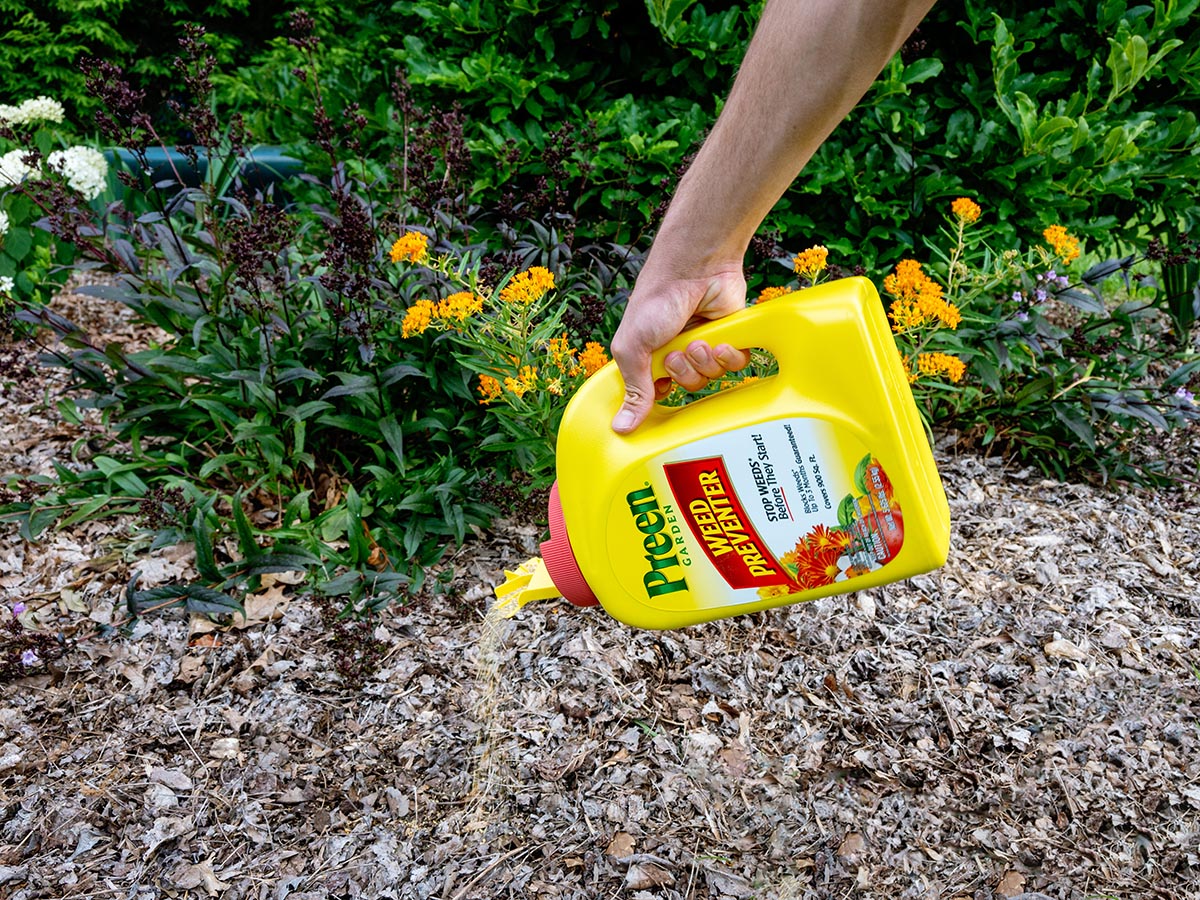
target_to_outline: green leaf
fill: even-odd
[[[1174,388],[1179,386],[1188,384],[1195,373],[1200,372],[1200,358],[1178,366],[1163,382],[1163,388]]]
[[[1075,405],[1064,403],[1055,403],[1053,409],[1056,417],[1090,449],[1095,450],[1097,446],[1095,431],[1088,417]]]
[[[218,583],[223,579],[216,564],[211,533],[207,519],[207,509],[203,506],[198,506],[195,511],[192,524],[192,534],[195,547],[195,564],[198,572],[202,578],[211,583]]]
[[[375,437],[379,435],[379,421],[347,414],[338,414],[332,415],[322,414],[317,421],[321,426],[343,430],[362,437]]]
[[[313,492],[310,488],[299,492],[290,499],[284,510],[282,518],[282,527],[287,528],[297,522],[305,522],[309,520],[309,503]]]
[[[59,528],[64,528],[82,521],[92,518],[105,509],[111,503],[112,497],[106,494],[91,499],[82,504],[76,511],[59,523]]]
[[[398,363],[385,368],[380,374],[380,380],[383,386],[390,386],[403,379],[410,376],[427,377],[424,372],[414,366],[407,364]]]
[[[237,613],[245,618],[245,611],[243,605],[231,595],[197,584],[184,585],[183,590],[186,600],[186,608],[189,613],[209,616],[211,618],[224,618]]]
[[[403,472],[405,467],[404,458],[404,441],[403,430],[396,418],[395,414],[390,414],[379,421],[380,432],[394,455],[399,470]]]
[[[327,410],[334,409],[335,405],[323,400],[312,400],[296,406],[285,407],[281,410],[282,414],[297,422],[304,422]]]
[[[34,542],[50,527],[59,519],[60,509],[49,507],[43,507],[35,505],[29,509],[26,515],[19,520],[18,533],[25,541]]]
[[[56,403],[56,407],[64,420],[70,424],[77,426],[81,425],[83,421],[76,403],[72,398],[63,398]]]
[[[1054,116],[1040,122],[1033,135],[1032,141],[1033,149],[1038,152],[1045,152],[1050,142],[1051,137],[1059,132],[1069,128],[1078,128],[1077,121],[1073,118],[1066,116]]]
[[[274,551],[245,558],[239,564],[239,568],[242,573],[248,575],[256,575],[292,571],[305,571],[311,567],[320,565],[321,560],[313,554],[298,550],[290,553]]]
[[[216,472],[227,466],[231,467],[234,471],[239,471],[247,462],[246,457],[241,453],[224,453],[211,458],[201,465],[198,474],[199,478],[206,479]]]
[[[26,257],[33,245],[33,233],[27,228],[12,227],[5,235],[3,245],[5,252],[19,264],[24,263]]]
[[[871,491],[866,481],[866,472],[872,458],[870,452],[857,463],[853,476],[853,483],[860,493],[865,495]]]
[[[285,369],[277,376],[276,380],[279,385],[287,384],[299,379],[304,379],[314,383],[319,383],[324,380],[323,376],[311,369],[299,366],[294,366]]]
[[[857,516],[857,504],[854,496],[848,493],[839,504],[838,511],[838,517],[839,525],[844,528],[851,528],[855,523]]]
[[[1023,387],[1014,395],[1013,401],[1014,407],[1021,408],[1033,404],[1047,397],[1054,388],[1054,380],[1052,376],[1043,376],[1032,381]]]
[[[233,496],[231,503],[235,527],[238,538],[239,550],[243,557],[247,557],[258,554],[260,549],[243,506],[241,493],[240,491]]]
[[[1069,305],[1091,313],[1104,315],[1109,311],[1102,301],[1090,293],[1072,288],[1058,292],[1056,297]]]
[[[972,358],[970,364],[971,369],[985,387],[997,394],[1003,392],[998,369],[989,357],[979,355]]]
[[[150,609],[184,604],[185,585],[165,585],[141,591],[132,591],[131,587],[141,573],[136,573],[126,591],[126,608],[131,615],[136,616]]]
[[[320,398],[324,400],[342,396],[359,396],[373,393],[376,389],[376,381],[374,377],[369,375],[354,375],[342,372],[332,373],[341,380],[342,384],[329,389]]]
[[[1070,146],[1070,152],[1074,154],[1091,141],[1090,129],[1087,120],[1084,116],[1080,116],[1075,121],[1075,129],[1072,134],[1072,138]]]
[[[928,57],[915,60],[905,68],[902,77],[903,82],[908,85],[920,83],[935,77],[943,71],[944,66],[941,60],[933,57]]]

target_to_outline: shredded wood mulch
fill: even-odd
[[[972,898],[1183,898],[1196,895],[1200,874],[1200,500],[1195,488],[1154,491],[1055,483],[995,460],[953,455],[949,441],[938,453],[955,521],[951,560],[941,571],[894,586],[673,632],[643,632],[558,601],[529,605],[511,622],[487,618],[492,585],[536,548],[537,528],[510,524],[448,555],[446,587],[390,609],[359,630],[332,630],[320,604],[296,585],[277,580],[246,600],[248,619],[220,629],[171,609],[126,623],[120,591],[135,568],[146,586],[194,577],[189,549],[139,550],[136,521],[88,523],[26,545],[11,526],[0,527],[0,579],[7,605],[24,602],[23,626],[68,637],[67,652],[0,686],[0,898],[41,898],[439,898]],[[32,473],[86,454],[89,427],[63,426],[53,409],[54,383],[42,372],[3,380],[0,471]],[[1194,473],[1198,439],[1193,430],[1166,449]]]

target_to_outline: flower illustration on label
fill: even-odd
[[[766,599],[824,587],[861,576],[881,567],[896,557],[903,545],[903,516],[891,482],[882,466],[874,456],[867,453],[856,466],[853,479],[855,491],[846,495],[838,506],[837,525],[817,524],[798,540],[794,548],[780,556],[779,563],[791,577],[790,582],[766,586],[759,590],[759,596]]]

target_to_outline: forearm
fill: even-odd
[[[742,269],[745,250],[763,219],[831,131],[855,105],[935,0],[769,0],[721,115],[693,163],[681,181],[635,285],[611,348],[626,384],[625,399],[612,424],[615,431],[629,434],[646,418],[656,398],[664,397],[670,383],[654,381],[651,355],[693,322],[726,316],[745,306],[746,284]],[[697,390],[712,379],[747,365],[747,352],[724,344],[713,347],[698,339],[664,357],[663,365],[670,378],[688,390]]]
[[[875,78],[929,9],[935,0],[769,0],[723,111],[691,167],[681,181],[655,242],[659,254],[687,258],[697,268],[739,265],[754,231],[817,149],[867,91]]]

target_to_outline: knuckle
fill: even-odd
[[[624,405],[630,409],[639,410],[649,405],[653,402],[653,398],[644,391],[639,388],[627,388],[624,397]]]

